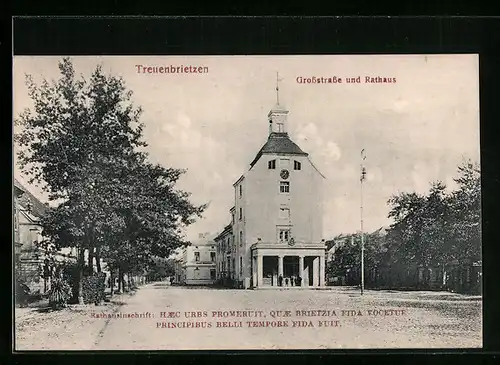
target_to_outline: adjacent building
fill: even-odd
[[[233,183],[234,199],[234,207],[230,210],[232,221],[230,227],[226,227],[216,239],[221,256],[218,260],[218,275],[232,276],[240,287],[251,288],[275,287],[281,285],[299,285],[303,287],[320,287],[325,285],[325,243],[322,237],[323,228],[322,185],[324,177],[312,163],[308,154],[292,141],[288,133],[288,111],[278,103],[270,111],[267,119],[269,132],[267,140],[250,164],[250,169]]]
[[[232,223],[229,223],[224,229],[214,240],[216,243],[216,271],[217,283],[233,287],[236,276],[234,260],[235,247],[234,242],[234,236],[232,230]]]
[[[51,272],[47,271],[48,266],[46,252],[43,248],[38,245],[43,239],[41,221],[42,217],[47,213],[50,208],[36,197],[16,179],[14,179],[14,197],[13,228],[14,232],[15,260],[16,275],[17,279],[25,283],[30,289],[32,293],[46,293],[50,288],[50,282]],[[56,254],[54,258],[58,261],[72,261],[76,260],[76,253],[74,249],[67,248],[62,250]]]
[[[217,278],[216,269],[216,242],[210,238],[209,234],[199,234],[199,239],[190,243],[190,245],[182,248],[177,251],[174,257],[175,263],[175,283],[183,285],[211,285],[215,283]]]

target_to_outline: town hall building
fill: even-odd
[[[282,286],[321,287],[325,285],[325,262],[326,246],[322,236],[323,229],[322,186],[324,177],[312,163],[307,153],[291,140],[288,134],[288,110],[281,105],[277,96],[277,103],[269,112],[267,121],[269,128],[268,138],[251,163],[249,169],[234,184],[234,205],[230,211],[232,218],[230,226],[226,227],[216,240],[220,244],[232,243],[233,247],[225,249],[224,272],[230,274],[240,286],[247,288],[265,288]]]

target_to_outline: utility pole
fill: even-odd
[[[364,239],[363,216],[363,182],[366,176],[366,170],[363,162],[366,158],[364,148],[361,151],[361,161],[360,192],[360,219],[361,241],[361,295],[363,295],[364,289]]]

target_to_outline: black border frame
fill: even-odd
[[[27,359],[33,359],[31,354],[45,354],[51,357],[50,363],[57,363],[58,354],[103,354],[121,357],[125,354],[141,354],[152,360],[151,355],[164,354],[195,356],[209,354],[218,363],[226,359],[220,355],[252,354],[279,355],[284,361],[290,353],[297,359],[304,355],[369,355],[373,358],[380,354],[409,355],[421,364],[423,355],[442,354],[456,362],[456,354],[466,363],[473,361],[468,355],[500,353],[500,321],[498,297],[499,277],[497,261],[498,249],[495,240],[495,223],[499,221],[497,202],[500,185],[500,175],[497,169],[496,148],[500,143],[496,129],[496,103],[500,94],[498,71],[500,64],[500,20],[495,17],[351,17],[193,17],[49,17],[16,17],[12,19],[12,55],[200,55],[259,54],[263,55],[306,54],[391,54],[478,53],[480,64],[480,88],[481,150],[483,219],[483,349],[461,350],[386,350],[272,351],[198,351],[146,352],[134,351],[74,352],[44,351],[17,352]]]

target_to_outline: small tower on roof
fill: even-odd
[[[274,107],[270,110],[268,114],[269,126],[269,134],[274,133],[287,133],[286,125],[287,123],[287,116],[289,111],[280,104],[279,97],[279,84],[283,79],[279,77],[278,71],[276,74],[276,103]]]

